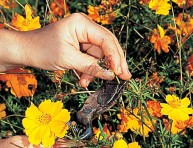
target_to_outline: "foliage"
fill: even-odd
[[[192,0],[128,0],[76,0],[72,1],[68,0],[14,0],[1,0],[0,5],[0,28],[9,29],[13,29],[19,31],[27,31],[39,28],[55,22],[72,13],[78,12],[82,12],[86,14],[94,21],[107,28],[117,37],[126,57],[132,77],[127,83],[127,87],[116,105],[93,121],[94,131],[95,135],[89,140],[83,143],[85,146],[94,147],[112,147],[115,143],[114,147],[119,147],[119,143],[123,143],[127,147],[131,147],[132,143],[138,147],[138,143],[141,147],[193,147],[192,143],[193,139],[192,134],[193,120],[192,115],[193,71],[193,57],[191,58],[193,51],[193,4]],[[54,101],[62,101],[65,108],[70,112],[71,120],[70,127],[63,139],[79,140],[84,127],[77,121],[76,116],[77,111],[80,110],[88,96],[103,84],[103,80],[97,78],[85,89],[80,87],[78,83],[79,78],[77,73],[73,70],[52,72],[43,70],[26,67],[25,70],[8,72],[0,74],[0,137],[5,138],[16,135],[25,134],[22,120],[25,116],[25,112],[31,104],[38,105],[46,99]],[[25,80],[29,84],[23,88],[31,92],[22,96],[22,91],[26,92],[26,90],[18,90],[20,95],[18,96],[18,92],[14,92],[13,87],[7,84],[22,85]],[[168,118],[169,113],[165,113],[172,108],[174,111],[171,117],[182,117],[180,118]],[[20,81],[17,79],[11,80],[16,77],[21,77]],[[180,113],[188,109],[186,113]],[[22,75],[22,71],[27,72]],[[37,82],[33,80],[35,76]],[[17,24],[22,23],[22,26]]]

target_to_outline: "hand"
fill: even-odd
[[[130,79],[131,75],[128,69],[128,66],[122,50],[116,38],[110,31],[103,27],[97,24],[92,21],[85,15],[81,13],[75,13],[59,21],[36,30],[27,32],[19,32],[15,33],[17,44],[15,51],[20,51],[14,55],[18,55],[18,59],[16,59],[17,65],[21,65],[34,67],[42,69],[50,70],[54,70],[73,69],[78,71],[82,73],[80,80],[80,84],[84,87],[88,86],[89,82],[91,82],[94,77],[98,77],[103,79],[107,79],[109,80],[114,78],[114,74],[118,76],[122,79],[126,80]],[[98,65],[98,60],[105,56],[110,63],[110,70],[106,70],[102,68]]]

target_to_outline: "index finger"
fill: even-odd
[[[82,20],[82,24],[77,26],[76,32],[79,42],[84,43],[89,43],[97,46],[101,48],[105,56],[106,57],[107,57],[110,63],[110,65],[112,69],[116,75],[120,75],[122,73],[121,64],[121,56],[118,48],[114,39],[114,37],[112,33],[103,27],[95,23],[86,17],[85,18],[87,19]]]

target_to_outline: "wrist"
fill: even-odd
[[[23,49],[22,50],[21,45],[23,41],[21,41],[20,32],[7,30],[5,29],[0,29],[0,72],[1,72],[18,67],[25,66],[23,56],[22,54],[24,54]]]

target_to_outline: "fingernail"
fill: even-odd
[[[130,77],[131,79],[132,75],[128,69],[127,70],[128,74]]]
[[[90,82],[87,80],[86,80],[85,84],[86,82],[86,86],[87,88]]]
[[[121,74],[122,72],[121,66],[118,66],[117,70],[117,74]]]

